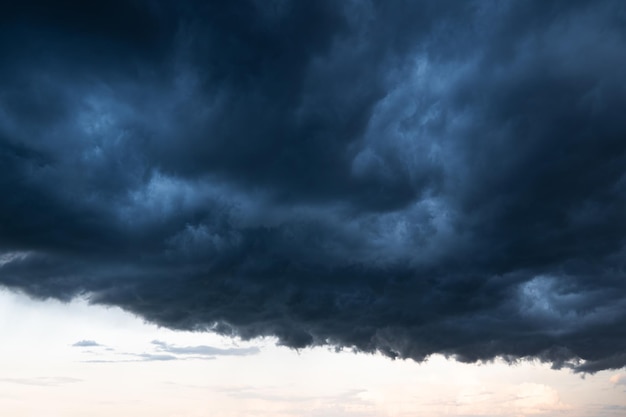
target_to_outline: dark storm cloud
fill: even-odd
[[[177,2],[151,1],[76,3],[28,1],[13,4],[1,17],[0,126],[0,283],[38,297],[67,299],[83,293],[96,303],[117,305],[166,327],[209,330],[240,337],[276,336],[280,343],[296,348],[324,344],[420,360],[436,352],[465,361],[537,359],[587,372],[626,366],[626,286],[625,282],[626,190],[626,92],[626,10],[621,1],[440,1],[289,1]]]

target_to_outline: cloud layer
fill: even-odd
[[[419,360],[438,352],[465,361],[534,358],[586,372],[626,366],[626,283],[625,279],[626,194],[626,82],[626,7],[618,0],[494,2],[490,1],[265,1],[197,2],[141,1],[49,2],[29,0],[10,5],[0,19],[0,162],[0,283],[38,297],[66,299],[86,293],[94,303],[116,305],[171,328],[209,330],[246,338],[268,335],[289,346],[331,345]]]

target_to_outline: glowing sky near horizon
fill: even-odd
[[[237,341],[207,333],[177,332],[155,326],[119,309],[88,305],[83,299],[64,304],[57,301],[35,301],[23,295],[2,291],[0,295],[0,331],[4,336],[0,348],[0,411],[14,417],[68,417],[126,415],[148,415],[156,417],[241,417],[245,416],[322,417],[479,416],[490,417],[563,416],[588,417],[620,417],[626,412],[626,376],[625,372],[605,371],[583,377],[566,370],[555,371],[544,365],[526,362],[511,366],[498,362],[480,365],[462,364],[436,355],[421,365],[412,361],[392,360],[378,355],[355,354],[351,352],[336,353],[324,348],[304,349],[299,352],[275,345],[274,340]],[[170,347],[215,347],[227,352],[259,347],[259,353],[240,355],[215,355],[175,354],[176,359],[162,360],[163,351],[155,341],[166,343]]]

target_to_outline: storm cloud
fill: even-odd
[[[0,284],[39,298],[87,296],[94,303],[119,306],[165,327],[219,332],[245,339],[269,335],[291,348],[326,345],[419,360],[437,352],[464,362],[537,359],[584,373],[626,366],[626,47],[626,7],[622,1],[288,1],[55,1],[24,0],[7,6],[0,21]]]

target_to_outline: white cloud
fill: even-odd
[[[558,391],[554,388],[544,384],[534,383],[526,383],[519,385],[513,405],[519,411],[521,415],[530,415],[569,410],[573,407],[562,402]]]

